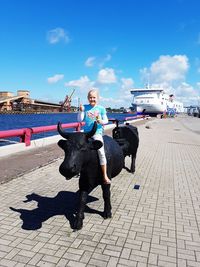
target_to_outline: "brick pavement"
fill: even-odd
[[[111,188],[113,218],[104,221],[98,212],[103,210],[103,203],[100,187],[93,191],[89,200],[88,207],[85,217],[83,229],[77,232],[73,232],[70,226],[79,181],[75,178],[67,182],[59,173],[58,169],[61,159],[57,160],[46,166],[34,170],[6,183],[0,185],[0,266],[103,266],[129,266],[133,267],[152,266],[200,266],[200,139],[197,131],[192,132],[185,126],[183,118],[179,117],[174,119],[156,119],[139,127],[140,143],[136,165],[136,171],[134,175],[123,170],[112,182]],[[140,185],[139,191],[134,189],[135,183]],[[198,118],[192,122],[199,123]],[[127,165],[130,163],[127,157]]]

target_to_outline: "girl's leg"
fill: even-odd
[[[98,140],[101,141],[103,144],[103,145],[98,151],[97,149],[98,154],[101,167],[103,176],[103,180],[105,184],[110,184],[111,182],[111,181],[107,175],[107,162],[105,154],[104,145],[103,138],[102,135],[97,134],[99,135],[95,135],[92,137],[94,140]]]
[[[101,167],[103,175],[104,184],[111,184],[111,181],[107,175],[107,164],[103,164],[105,165],[101,165]]]

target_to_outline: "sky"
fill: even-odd
[[[8,91],[16,95],[18,90],[29,90],[31,98],[58,103],[63,100],[75,90],[72,96],[72,105],[76,106],[87,103],[87,91],[92,88],[97,88],[100,93],[100,104],[110,108],[130,107],[132,100],[131,89],[138,88],[144,88],[148,83],[150,87],[163,88],[168,94],[174,94],[176,100],[183,102],[184,106],[200,104],[200,0],[194,0],[0,0],[0,91]]]

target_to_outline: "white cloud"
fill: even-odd
[[[106,86],[106,84],[101,84],[101,89],[102,91],[100,99],[101,103],[106,107],[110,107],[114,108],[121,107],[125,107],[127,108],[131,106],[131,102],[133,97],[130,92],[130,90],[133,86],[134,82],[132,78],[121,78],[119,82],[117,84],[111,85]],[[112,97],[109,97],[110,93],[111,92]],[[104,96],[107,95],[108,97]]]
[[[134,83],[133,79],[131,78],[123,78],[121,79],[122,85],[123,86],[121,86],[123,90],[127,90],[128,89],[129,90],[133,87]]]
[[[64,75],[62,74],[57,74],[51,77],[47,78],[47,81],[49,84],[56,83],[64,78]]]
[[[189,97],[190,96],[195,96],[196,94],[196,92],[193,87],[189,84],[185,82],[183,82],[178,86],[177,87],[176,92],[177,96],[180,96],[184,94],[184,95]]]
[[[176,99],[183,102],[185,106],[193,102],[198,96],[197,92],[199,92],[198,85],[195,88],[185,82],[186,75],[189,68],[189,62],[187,56],[183,55],[177,55],[171,56],[167,55],[165,56],[160,56],[158,60],[152,63],[149,68],[145,68],[141,71],[143,75],[146,79],[146,84],[149,80],[151,87],[160,87],[164,88],[166,92],[174,94]],[[124,78],[118,79],[114,69],[112,68],[102,68],[98,73],[96,81],[90,79],[87,75],[83,76],[76,80],[72,80],[65,83],[65,87],[72,87],[77,88],[76,91],[77,97],[81,99],[82,102],[87,102],[87,93],[90,88],[95,87],[99,87],[101,103],[106,106],[117,107],[122,106],[127,107],[131,106],[132,96],[130,93],[130,89],[134,87],[134,80],[131,78]],[[86,64],[92,66],[95,60],[96,65],[96,57],[89,57],[85,63]],[[107,59],[109,60],[109,56]]]
[[[189,69],[189,61],[187,55],[176,55],[172,56],[166,55],[161,55],[158,60],[152,63],[149,69],[145,68],[141,70],[141,73],[145,83],[149,83],[153,87],[160,87],[164,89],[168,93],[174,94],[176,99],[183,102],[184,105],[188,105],[194,102],[197,98],[199,94],[198,90],[191,85],[185,82],[187,73]]]
[[[196,104],[197,104],[198,97],[199,95],[198,91],[194,89],[194,87],[189,84],[185,82],[182,82],[178,87],[177,85],[176,92],[176,98],[184,103],[184,105],[190,105],[191,103]],[[197,82],[197,86],[198,88],[198,84]]]
[[[122,78],[121,81],[121,94],[120,99],[123,101],[129,101],[128,105],[130,105],[130,102],[132,98],[132,96],[130,92],[130,89],[133,88],[134,84],[134,82],[132,78]],[[127,107],[127,102],[126,105]]]
[[[105,64],[107,62],[111,60],[111,56],[112,55],[108,54],[103,58],[102,59],[94,57],[89,57],[85,62],[85,66],[88,67],[93,67],[94,65],[98,65],[99,68],[102,68]]]
[[[50,44],[55,44],[59,42],[64,41],[66,43],[67,43],[71,40],[70,39],[67,32],[62,28],[56,28],[54,29],[53,29],[49,31],[48,30],[47,36],[47,40],[48,40]]]
[[[99,83],[106,84],[116,83],[117,79],[115,73],[115,71],[111,68],[104,68],[106,69],[102,69],[99,71],[97,80]]]
[[[161,55],[158,60],[152,63],[150,68],[149,69],[145,68],[140,72],[143,74],[143,78],[146,79],[146,82],[155,83],[161,83],[166,82],[171,83],[169,82],[184,80],[187,72],[189,68],[189,65],[187,56],[183,55],[176,55],[172,56],[166,55]]]
[[[73,80],[65,83],[65,86],[68,87],[68,86],[71,87],[76,87],[81,88],[79,89],[86,91],[84,90],[89,90],[92,86],[93,88],[94,82],[90,81],[90,79],[86,76],[81,76],[80,79],[76,80]]]
[[[71,87],[75,89],[75,94],[73,98],[73,101],[77,101],[78,98],[78,102],[83,103],[83,104],[88,102],[87,95],[89,90],[94,87],[95,82],[91,81],[85,74],[85,76],[81,76],[80,78],[76,80],[72,80],[68,82],[65,83],[65,87]],[[78,103],[74,104],[77,105],[77,104]]]
[[[95,61],[96,58],[94,57],[89,57],[85,62],[85,66],[90,67],[92,67],[94,65]]]

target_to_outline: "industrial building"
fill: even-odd
[[[26,90],[18,90],[16,95],[10,92],[6,91],[0,91],[0,113],[6,113],[25,112],[29,113],[40,112],[70,112],[71,110],[71,98],[72,94],[70,97],[66,96],[65,101],[58,103],[53,103],[40,100],[32,99],[30,97],[30,91]]]

